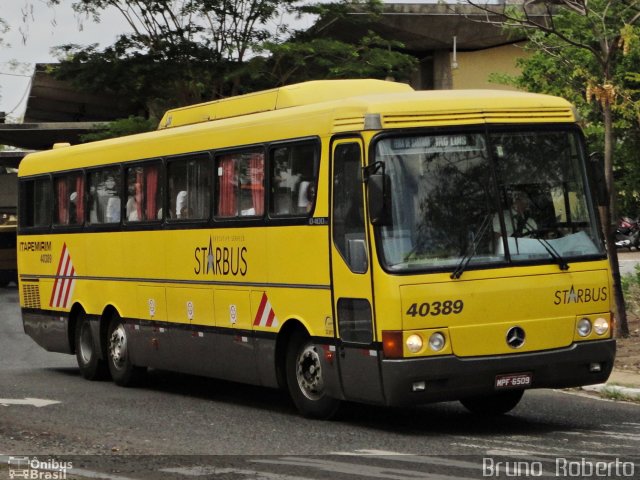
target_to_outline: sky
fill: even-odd
[[[0,47],[0,111],[4,112],[10,117],[17,119],[23,115],[32,71],[35,63],[55,62],[56,58],[51,53],[51,48],[55,46],[70,43],[85,45],[96,43],[106,46],[114,42],[118,34],[128,30],[126,23],[117,12],[106,12],[101,22],[97,24],[86,19],[80,20],[70,7],[72,0],[65,0],[54,9],[49,8],[40,0],[0,0],[0,17],[6,21],[10,28],[9,32],[3,35],[3,43]],[[25,25],[23,21],[23,9],[27,1],[33,5],[33,15]],[[27,29],[26,43],[23,43],[20,29]]]

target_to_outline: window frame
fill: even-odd
[[[211,214],[213,219],[214,224],[237,223],[244,223],[255,224],[263,222],[268,218],[267,213],[268,198],[267,194],[268,190],[268,156],[269,144],[252,144],[244,146],[227,149],[212,150],[213,164],[213,193]],[[218,195],[220,190],[218,176],[219,158],[227,155],[244,154],[258,153],[262,153],[263,157],[263,190],[262,194],[263,204],[263,212],[259,215],[245,215],[237,214],[233,216],[222,216],[217,214],[219,203]],[[239,200],[239,194],[237,194],[235,199]],[[236,211],[241,211],[238,207]]]
[[[51,206],[53,203],[53,181],[51,172],[44,174],[39,174],[27,177],[19,177],[18,207],[17,211],[18,215],[17,229],[19,233],[26,232],[36,234],[50,231],[53,223],[53,209]],[[28,203],[25,197],[26,193],[26,184],[32,182],[34,183],[39,180],[47,180],[49,185],[48,200],[48,223],[40,225],[32,225],[26,226],[22,223],[24,217],[23,212],[24,204]]]
[[[85,186],[85,190],[87,198],[86,205],[87,212],[86,213],[87,218],[85,221],[85,231],[101,230],[118,230],[123,224],[123,217],[125,212],[123,200],[124,188],[124,167],[126,163],[117,162],[117,163],[94,166],[86,169],[85,174],[86,181]],[[91,175],[96,172],[107,170],[117,170],[121,178],[118,194],[120,201],[120,217],[118,222],[111,222],[91,223],[90,218],[91,207],[90,200]]]
[[[320,180],[320,169],[322,157],[322,141],[317,137],[308,137],[299,139],[274,142],[269,144],[267,149],[268,171],[266,172],[267,188],[267,218],[278,222],[292,220],[305,220],[313,216],[317,207],[317,203],[318,197],[317,193]],[[284,148],[289,148],[307,144],[313,147],[314,151],[312,174],[315,191],[311,207],[306,213],[280,214],[276,214],[274,210],[275,194],[273,181],[275,172],[275,166],[274,153],[277,149]]]
[[[210,225],[212,221],[213,217],[214,202],[216,190],[215,185],[215,163],[213,150],[205,150],[203,151],[191,152],[164,157],[164,194],[163,219],[166,225],[172,227],[180,227],[186,225]],[[171,163],[188,162],[193,159],[197,159],[201,157],[210,165],[211,169],[209,173],[210,191],[208,206],[208,215],[204,218],[171,218],[168,214],[171,205],[170,192],[170,176],[169,171]]]
[[[153,157],[153,158],[128,162],[120,163],[122,179],[121,192],[121,219],[120,223],[124,226],[131,228],[143,227],[153,225],[161,225],[164,221],[164,216],[166,199],[165,186],[165,165],[162,157]],[[158,177],[158,187],[160,191],[160,199],[159,206],[162,210],[163,214],[162,218],[139,220],[128,220],[126,216],[126,205],[128,201],[128,189],[129,171],[139,167],[143,168],[155,163],[159,166]],[[105,225],[115,225],[115,223],[108,223]]]
[[[70,170],[54,172],[50,175],[51,179],[51,220],[50,227],[52,231],[58,231],[63,230],[67,231],[82,230],[87,224],[87,218],[88,208],[87,201],[88,197],[87,192],[87,177],[85,169],[73,169],[75,170]],[[56,192],[55,193],[56,179],[79,174],[83,181],[84,187],[83,197],[84,207],[84,214],[81,222],[74,224],[64,224],[55,222],[56,215],[56,211],[58,208],[58,202]]]

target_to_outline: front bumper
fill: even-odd
[[[613,367],[616,348],[615,339],[576,343],[565,349],[498,356],[465,358],[450,356],[381,361],[382,379],[385,401],[389,405],[415,405],[438,401],[456,400],[467,397],[496,394],[495,381],[497,375],[514,373],[531,372],[533,377],[531,388],[563,388],[602,383],[607,380]],[[425,382],[425,391],[413,391],[412,385],[417,382]],[[602,366],[599,372],[590,372],[590,364],[598,363]]]

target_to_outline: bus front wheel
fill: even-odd
[[[334,415],[340,405],[340,401],[325,395],[324,382],[318,349],[313,343],[309,336],[299,330],[294,332],[288,345],[286,356],[286,373],[288,389],[293,402],[301,414],[306,417],[320,419],[327,419]]]
[[[100,358],[98,348],[91,331],[90,323],[85,312],[81,311],[76,318],[75,335],[75,349],[77,362],[81,373],[84,378],[90,380],[100,380],[108,377],[108,370],[106,362]]]
[[[109,370],[113,380],[117,385],[124,386],[132,386],[139,382],[141,377],[144,372],[144,368],[133,365],[130,360],[129,339],[124,323],[118,315],[114,315],[110,322],[107,337],[107,353]]]
[[[524,390],[512,390],[508,391],[489,395],[465,398],[460,400],[463,406],[473,413],[481,415],[499,415],[504,414],[512,410],[519,402],[524,394]]]

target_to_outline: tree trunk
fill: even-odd
[[[615,200],[616,194],[613,179],[613,153],[614,137],[612,111],[610,103],[607,101],[603,107],[604,127],[604,153],[605,173],[610,205],[600,208],[602,225],[607,243],[607,251],[612,272],[613,285],[616,313],[616,328],[615,333],[617,337],[627,337],[629,334],[629,330],[626,313],[626,309],[621,284],[621,278],[616,246],[615,245],[615,234],[617,223]]]

